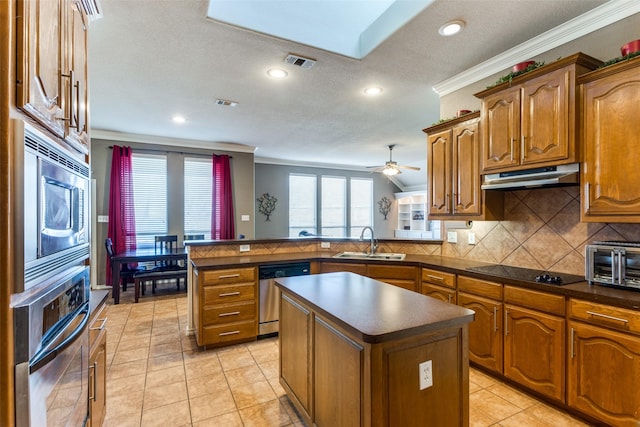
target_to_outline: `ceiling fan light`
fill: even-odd
[[[397,168],[391,167],[387,167],[382,171],[382,173],[388,176],[392,176],[396,175],[400,172]]]

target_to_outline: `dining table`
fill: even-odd
[[[123,264],[150,262],[180,261],[187,262],[187,253],[186,248],[180,247],[173,250],[169,250],[159,251],[152,247],[140,248],[117,253],[111,258],[111,266],[112,272],[111,277],[112,295],[114,304],[119,304],[119,298],[120,294],[119,281],[120,271]]]

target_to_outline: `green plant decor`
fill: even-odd
[[[508,74],[499,78],[493,85],[487,86],[487,88],[491,88],[506,82],[510,82],[516,77],[541,67],[546,64],[543,60],[542,62],[536,62],[530,65],[526,69],[515,72],[511,72]]]
[[[385,196],[379,201],[378,202],[379,208],[379,212],[384,215],[384,220],[387,220],[387,216],[391,210],[392,202],[390,199]]]
[[[270,221],[270,216],[274,211],[276,207],[277,199],[276,197],[269,195],[269,193],[264,193],[263,195],[256,199],[258,203],[258,211],[262,214],[266,216],[266,221]]]
[[[440,124],[454,120],[464,117],[467,115],[479,112],[479,110],[477,109],[465,114],[464,114],[460,116],[456,116],[443,119],[441,119],[437,122],[433,123],[431,126],[439,125]]]
[[[615,58],[612,59],[603,63],[599,68],[603,68],[614,64],[628,60],[635,57],[640,56],[640,51],[636,52],[633,52],[626,55]]]

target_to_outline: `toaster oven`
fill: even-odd
[[[640,290],[640,242],[601,241],[594,242],[586,246],[585,263],[585,276],[587,281],[592,284],[604,285],[627,289]]]

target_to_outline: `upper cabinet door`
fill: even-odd
[[[637,159],[638,147],[640,147],[640,120],[638,120],[638,107],[640,103],[640,61],[634,60],[620,66],[612,66],[593,73],[588,82],[582,85],[583,126],[582,139],[584,153],[581,188],[582,202],[581,219],[585,221],[604,222],[640,222],[640,170]]]
[[[482,169],[486,171],[518,165],[520,153],[519,149],[520,141],[520,87],[514,87],[486,97],[482,103],[483,131],[483,146]]]
[[[17,53],[17,87],[16,102],[19,107],[48,128],[57,136],[64,137],[65,129],[64,120],[64,112],[62,108],[62,80],[61,71],[65,68],[63,63],[64,57],[63,16],[65,12],[65,0],[20,0],[18,4],[19,11],[17,21],[18,48]]]
[[[81,9],[79,2],[71,1],[68,6],[68,25],[66,49],[68,59],[67,64],[66,93],[69,95],[65,106],[67,119],[65,122],[68,138],[85,145],[89,144],[88,127],[89,118],[88,113],[88,77],[87,52],[88,44],[87,17]]]
[[[479,119],[456,126],[452,130],[452,178],[454,214],[474,215],[478,215],[482,214],[482,206],[480,184],[479,160],[480,156],[479,131]]]
[[[427,153],[427,174],[428,179],[427,184],[429,189],[428,207],[429,214],[452,214],[451,167],[450,149],[451,137],[451,130],[448,129],[428,136]]]
[[[533,164],[550,161],[568,159],[571,153],[575,153],[574,138],[570,138],[569,131],[569,126],[574,124],[574,111],[569,100],[570,87],[574,85],[573,71],[569,69],[560,69],[525,83],[522,87],[522,130],[521,134],[522,152],[521,164]],[[571,135],[575,132],[572,126]]]

